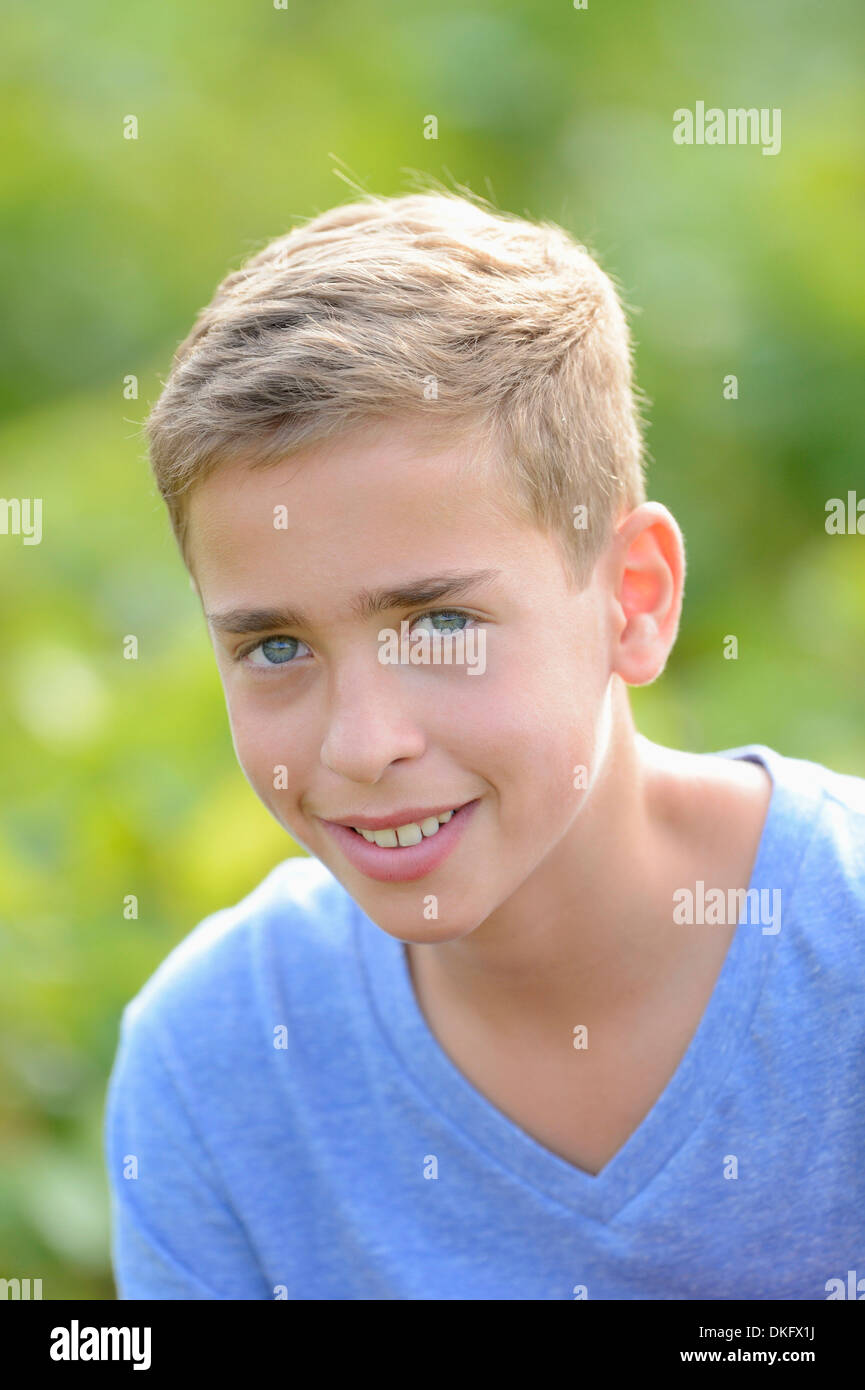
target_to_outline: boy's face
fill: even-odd
[[[616,624],[615,596],[604,585],[602,564],[585,590],[574,593],[553,539],[507,514],[498,485],[485,467],[473,478],[460,471],[470,446],[425,448],[423,433],[390,426],[314,447],[273,468],[225,467],[196,487],[189,500],[189,555],[214,643],[238,758],[253,789],[289,834],[325,864],[372,920],[394,937],[416,943],[458,939],[475,929],[534,873],[573,825],[588,792],[574,787],[576,767],[588,768],[589,784],[604,755]],[[464,664],[381,662],[381,630],[402,631],[477,631]],[[355,611],[360,597],[482,573],[457,594],[411,595],[380,612]],[[370,843],[351,829],[367,817],[396,825],[424,821],[419,844],[391,848]],[[431,812],[461,809],[433,835]],[[235,615],[256,612],[248,632]]]

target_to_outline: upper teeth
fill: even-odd
[[[393,828],[387,828],[373,831],[352,827],[369,842],[373,842],[382,847],[412,846],[420,843],[423,837],[429,837],[437,833],[440,825],[447,823],[454,813],[453,809],[436,816],[432,816],[419,823],[410,823]]]

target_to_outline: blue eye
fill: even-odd
[[[285,635],[278,635],[258,642],[254,647],[238,653],[236,659],[257,670],[274,670],[294,663],[301,648],[305,648],[307,654],[311,650],[298,639]],[[477,621],[472,615],[458,610],[428,610],[412,620],[412,628],[416,630],[419,624],[426,623],[434,625],[428,630],[441,636],[452,635],[465,630],[466,626]]]
[[[431,630],[445,636],[465,629],[462,627],[449,626],[454,622],[465,624],[472,621],[471,615],[457,610],[432,610],[424,614],[419,615],[414,623],[419,623],[427,621],[434,622],[442,620],[448,625],[444,627],[435,627]]]
[[[299,648],[305,645],[298,640],[290,637],[277,636],[273,638],[265,639],[247,653],[244,658],[249,664],[257,669],[273,669],[281,665],[291,664],[295,657]],[[261,662],[252,659],[259,654],[264,658]]]

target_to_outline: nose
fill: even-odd
[[[321,761],[330,770],[342,777],[359,784],[375,785],[391,764],[402,759],[417,759],[425,752],[426,737],[411,712],[405,677],[411,675],[410,669],[395,665],[384,665],[366,653],[359,661],[344,664],[331,672],[327,713],[328,725],[321,749]]]

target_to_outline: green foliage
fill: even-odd
[[[43,497],[43,543],[0,535],[4,659],[0,693],[5,791],[0,831],[0,1276],[42,1277],[45,1297],[111,1298],[101,1114],[121,1008],[173,946],[206,914],[242,896],[295,847],[261,807],[236,765],[211,650],[146,465],[140,426],[180,339],[227,270],[294,221],[349,197],[343,173],[382,194],[407,191],[413,169],[470,187],[507,209],[561,222],[595,250],[634,308],[637,376],[650,404],[650,494],[669,505],[685,531],[689,568],[683,628],[664,678],[632,699],[640,728],[656,740],[702,752],[754,741],[864,776],[865,537],[826,535],[825,501],[865,486],[860,409],[864,320],[857,4],[842,0],[822,24],[812,6],[768,3],[558,4],[353,4],[250,6],[237,0],[193,0],[145,9],[89,4],[21,6],[6,35],[5,249],[8,277],[0,402],[4,495]],[[783,109],[783,149],[674,146],[673,110],[696,103]],[[121,659],[125,634],[139,636],[139,660]],[[722,659],[726,634],[739,636],[739,660]],[[121,138],[128,113],[139,117],[138,141]],[[139,399],[123,399],[123,377],[139,377]],[[438,116],[438,140],[422,138],[426,115]],[[739,399],[724,400],[723,379],[738,376]],[[123,918],[124,897],[138,896],[138,920]]]

